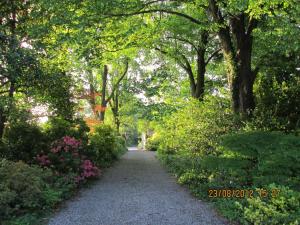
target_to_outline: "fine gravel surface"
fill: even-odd
[[[187,190],[176,183],[175,178],[168,174],[155,157],[155,153],[143,151],[129,151],[113,167],[106,170],[102,178],[91,187],[81,191],[77,197],[67,202],[65,206],[55,215],[49,221],[49,225],[215,225],[228,224],[224,219],[217,215],[211,207],[191,196]]]

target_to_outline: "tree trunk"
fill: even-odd
[[[251,67],[252,57],[252,40],[253,38],[251,32],[248,33],[245,28],[245,16],[246,15],[242,14],[238,17],[232,18],[230,22],[231,27],[233,33],[236,40],[236,75],[233,81],[233,88],[232,90],[234,106],[234,111],[240,113],[244,115],[250,115],[253,110],[255,106],[253,91],[253,85],[255,80],[256,74],[252,71]]]
[[[11,81],[8,96],[8,103],[6,111],[2,106],[0,109],[0,138],[2,138],[4,133],[5,125],[6,121],[7,123],[8,116],[11,111],[11,110],[13,107],[14,102],[15,84],[16,83],[12,82]]]
[[[226,62],[227,74],[227,79],[229,87],[232,91],[232,86],[233,80],[236,74],[236,69],[235,52],[231,38],[230,34],[230,30],[229,26],[225,25],[225,22],[220,10],[216,3],[216,0],[209,0],[209,11],[211,15],[214,22],[220,25],[221,25],[217,33],[219,37],[221,43],[221,47],[223,52],[224,58]]]
[[[4,113],[4,110],[1,106],[0,111],[0,138],[2,138],[4,133],[5,123],[6,121],[6,117]]]
[[[196,88],[193,94],[193,97],[202,101],[204,96],[204,79],[206,70],[205,65],[204,54],[206,53],[203,51],[201,51],[197,53],[197,77]]]
[[[89,100],[88,100],[91,107],[94,112],[94,116],[97,117],[97,113],[94,110],[94,109],[96,105],[95,94],[96,90],[95,92],[94,81],[94,80],[93,76],[92,71],[88,71],[88,76],[89,88],[89,92],[90,96]]]
[[[101,109],[99,117],[100,120],[104,122],[105,116],[105,110],[107,106],[106,95],[107,78],[108,74],[108,69],[107,65],[104,65],[104,70],[102,76],[102,88],[101,105]]]
[[[112,99],[113,100],[109,102],[113,113],[114,121],[114,122],[116,126],[117,131],[119,132],[120,128],[119,111],[119,87],[117,87],[114,95]]]
[[[12,80],[10,82],[10,87],[8,93],[8,101],[7,110],[5,113],[5,108],[1,106],[0,111],[0,138],[4,137],[3,136],[4,131],[5,127],[5,123],[7,122],[8,116],[10,112],[13,105],[14,96],[15,88],[15,82],[16,81]],[[11,1],[12,12],[11,13],[11,19],[9,20],[10,24],[10,29],[12,38],[11,39],[9,45],[10,50],[15,50],[16,41],[15,32],[17,24],[17,19],[16,8],[13,1]],[[2,22],[3,18],[1,18],[0,25]]]
[[[206,46],[208,42],[208,34],[205,32],[204,31],[201,35],[201,40],[198,47],[197,52],[197,80],[196,85],[195,98],[200,100],[201,101],[203,100],[205,87],[204,80],[205,82],[206,65],[205,58]]]
[[[234,104],[236,107],[234,110],[245,115],[250,115],[253,110],[255,107],[254,97],[253,92],[253,86],[255,78],[255,74],[254,73],[251,69],[251,58],[248,47],[251,47],[249,46],[244,46],[246,49],[241,50],[239,55],[238,56],[238,61],[237,74],[236,78],[233,82],[233,90]]]
[[[186,70],[187,73],[189,77],[189,81],[190,87],[191,96],[194,98],[196,98],[196,83],[194,78],[194,74],[192,70]]]
[[[120,132],[120,125],[119,110],[119,88],[116,89],[115,105],[115,122],[118,133]]]
[[[243,13],[228,20],[231,22],[227,25],[215,0],[209,0],[209,10],[212,16],[214,22],[215,22],[223,26],[218,31],[218,35],[220,39],[224,57],[227,65],[227,72],[228,82],[232,95],[232,108],[234,112],[249,116],[255,107],[253,91],[253,85],[255,80],[256,74],[251,68],[252,50],[252,30],[256,27],[257,23],[247,17],[249,23],[246,27],[246,15]],[[230,33],[230,27],[233,35],[234,41]],[[236,42],[236,49],[234,48],[233,41]]]

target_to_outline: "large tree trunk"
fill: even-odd
[[[209,3],[209,11],[211,15],[214,22],[220,25],[221,25],[217,33],[220,40],[223,53],[225,61],[226,61],[227,73],[227,77],[229,88],[232,89],[232,83],[237,71],[236,70],[235,52],[231,38],[230,34],[230,30],[229,26],[225,26],[225,22],[220,10],[218,6],[217,5],[215,0],[210,0]]]
[[[250,115],[253,110],[255,106],[253,91],[253,86],[256,76],[256,74],[252,71],[251,67],[252,57],[252,40],[253,38],[251,32],[247,32],[245,28],[245,16],[246,15],[242,14],[238,17],[232,18],[230,22],[231,27],[236,41],[236,53],[235,57],[236,63],[236,75],[233,81],[233,88],[232,90],[234,106],[234,111],[246,115]]]
[[[197,52],[197,79],[196,77],[197,82],[195,84],[195,89],[192,93],[192,95],[193,97],[202,101],[204,96],[204,86],[205,88],[204,79],[206,70],[205,66],[205,62],[204,57],[205,51],[200,50],[202,51]]]
[[[251,68],[251,46],[245,41],[243,48],[239,52],[237,56],[237,72],[236,79],[233,80],[233,90],[232,90],[234,106],[235,106],[234,110],[243,114],[250,115],[253,110],[255,106],[253,91],[253,86],[255,78],[255,75]]]
[[[104,70],[102,76],[102,88],[101,105],[101,109],[99,117],[100,120],[104,122],[105,116],[105,110],[107,106],[106,95],[107,78],[108,76],[108,69],[107,65],[104,65]]]
[[[232,17],[229,24],[225,25],[226,23],[217,5],[215,0],[210,0],[210,11],[213,21],[223,26],[218,30],[218,35],[220,39],[225,61],[226,61],[228,82],[232,95],[232,107],[234,112],[246,115],[252,114],[251,113],[255,107],[253,91],[253,85],[257,74],[251,69],[252,49],[252,31],[256,26],[256,22],[247,17],[248,23],[246,27],[246,15],[242,13],[238,16]],[[236,47],[235,49],[233,43],[235,41]],[[230,34],[230,27],[233,35]],[[232,35],[235,39],[233,41]]]
[[[204,95],[205,85],[204,80],[205,82],[206,65],[205,58],[206,46],[208,42],[208,34],[205,32],[204,31],[201,35],[201,40],[198,47],[197,52],[197,77],[196,88],[194,96],[195,98],[200,100],[201,102],[203,99]]]

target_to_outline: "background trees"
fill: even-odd
[[[245,115],[250,113],[255,108],[255,101],[253,93],[253,87],[255,79],[259,70],[259,66],[252,63],[254,45],[257,44],[254,39],[253,31],[258,28],[271,21],[273,17],[284,17],[289,11],[292,15],[299,11],[296,7],[292,7],[293,2],[274,1],[266,3],[260,3],[233,1],[226,3],[222,1],[190,1],[186,2],[174,1],[163,1],[143,2],[135,1],[135,7],[130,7],[124,14],[117,11],[113,12],[109,12],[108,16],[115,16],[119,17],[123,16],[142,15],[148,14],[157,15],[165,15],[165,17],[170,17],[175,16],[180,17],[192,23],[196,30],[205,30],[217,34],[220,42],[220,46],[223,51],[227,69],[228,84],[231,90],[232,96],[232,107],[235,112],[239,112]],[[209,21],[209,25],[205,25],[205,21]],[[201,40],[201,34],[199,34],[198,40]]]
[[[50,113],[70,120],[80,111],[104,122],[107,113],[107,121],[115,121],[115,126],[120,129],[122,119],[120,113],[126,104],[119,104],[126,95],[121,93],[132,83],[130,92],[149,112],[158,107],[165,108],[161,112],[170,112],[182,106],[173,102],[192,97],[203,101],[206,95],[230,96],[233,112],[241,115],[244,119],[260,118],[256,126],[266,126],[269,122],[274,129],[295,129],[298,125],[298,111],[296,98],[299,73],[297,69],[298,62],[299,42],[295,37],[299,36],[298,19],[299,7],[293,7],[293,1],[276,1],[255,3],[251,1],[242,2],[238,1],[227,2],[210,0],[204,1],[131,1],[126,3],[116,0],[111,2],[91,3],[87,1],[56,1],[50,2],[39,0],[30,2],[24,1],[4,2],[1,13],[1,106],[1,118],[0,133],[3,133],[4,125],[12,113],[12,108],[19,108],[23,105],[47,104]],[[274,105],[275,110],[266,110],[269,104]],[[84,95],[89,95],[87,101],[79,97]],[[269,121],[269,117],[276,118]]]

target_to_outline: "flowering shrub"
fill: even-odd
[[[86,179],[96,177],[100,174],[100,170],[89,160],[81,154],[82,144],[81,140],[76,140],[78,139],[68,136],[62,138],[53,142],[50,149],[47,153],[42,152],[41,154],[37,155],[36,159],[40,165],[44,167],[48,167],[55,171],[57,175],[72,173],[78,174],[75,179],[76,183],[83,181]]]
[[[100,175],[100,171],[91,161],[86,159],[85,161],[84,159],[80,167],[82,170],[81,174],[80,175],[76,177],[76,183],[80,183],[79,182],[92,177],[96,177],[96,176]]]

